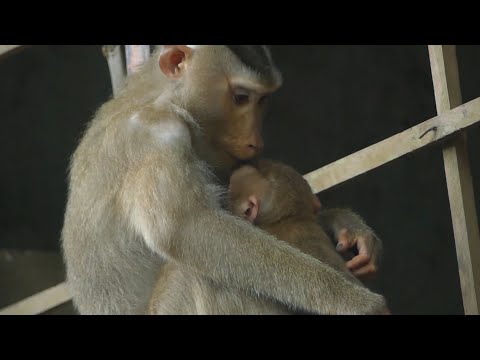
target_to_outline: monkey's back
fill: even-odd
[[[72,293],[74,303],[81,314],[120,314],[145,313],[150,293],[163,260],[151,250],[133,229],[127,218],[120,196],[132,161],[129,145],[132,141],[132,127],[127,125],[130,117],[155,99],[146,92],[141,95],[141,100],[132,101],[127,88],[118,98],[110,100],[100,108],[86,130],[71,159],[70,165],[68,198],[61,238],[63,254],[66,265],[67,282]],[[136,82],[146,81],[139,75],[131,80],[133,88]]]

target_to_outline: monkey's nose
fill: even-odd
[[[263,141],[261,138],[257,138],[257,139],[250,141],[248,145],[247,146],[249,150],[249,151],[253,152],[254,155],[257,155],[261,153],[263,149],[264,145]]]
[[[253,144],[249,144],[248,147],[253,150],[256,151],[261,151],[263,147],[264,146],[261,146]]]
[[[247,148],[248,148],[247,151],[251,154],[250,157],[256,156],[260,154],[261,153],[263,149],[263,145],[261,146],[253,144],[249,144]]]
[[[260,154],[261,150],[262,149],[258,147],[253,144],[249,144],[237,149],[234,156],[239,160],[242,161],[246,161],[250,160]]]

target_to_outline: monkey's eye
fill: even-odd
[[[249,95],[249,94],[242,92],[238,92],[233,95],[233,97],[235,104],[239,106],[244,105],[248,103],[250,98]]]

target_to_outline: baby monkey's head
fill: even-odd
[[[242,166],[233,172],[230,178],[230,184],[228,196],[228,203],[229,209],[233,214],[244,218],[256,225],[269,225],[290,217],[312,219],[321,206],[319,201],[304,178],[290,166],[270,160],[262,159]]]

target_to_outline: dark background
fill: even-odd
[[[265,126],[266,155],[287,162],[304,174],[415,125],[436,115],[427,46],[317,46],[277,45],[272,47],[274,58],[285,79],[283,88],[273,97]],[[0,60],[0,117],[3,126],[0,136],[0,149],[4,163],[0,179],[0,249],[35,250],[57,254],[56,267],[62,267],[58,258],[59,240],[66,198],[68,162],[86,124],[98,107],[110,97],[111,88],[107,64],[101,53],[101,46],[34,46]],[[383,240],[385,245],[385,262],[383,270],[373,287],[386,295],[393,314],[462,314],[463,309],[441,148],[434,146],[404,157],[320,194],[321,202],[328,207],[338,206],[350,207],[360,213]],[[480,46],[459,46],[457,50],[464,103],[480,96]],[[478,210],[480,189],[480,128],[475,127],[469,131],[469,149]],[[37,264],[28,271],[41,273],[41,267]],[[54,277],[64,276],[61,268],[61,276],[53,270],[46,273]],[[7,275],[0,277],[0,288],[5,286]],[[13,285],[19,287],[26,285],[20,280]]]

